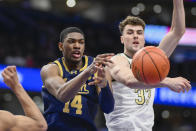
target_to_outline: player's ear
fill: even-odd
[[[124,44],[124,40],[122,35],[121,34],[120,39],[122,44]]]
[[[61,42],[59,42],[58,45],[59,50],[62,51],[63,51],[63,43]]]

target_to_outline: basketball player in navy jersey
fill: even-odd
[[[120,22],[119,28],[121,33],[121,42],[124,46],[124,52],[119,54],[115,55],[112,59],[114,63],[109,65],[108,69],[111,75],[111,77],[114,81],[112,82],[113,94],[115,100],[115,104],[114,111],[108,114],[105,114],[106,120],[106,124],[109,130],[110,131],[151,131],[154,123],[154,114],[153,105],[155,93],[155,88],[163,87],[167,87],[175,92],[184,92],[190,90],[191,86],[189,81],[182,77],[171,78],[167,77],[157,85],[151,86],[138,81],[134,76],[130,68],[132,60],[133,55],[139,50],[144,47],[145,43],[144,33],[145,27],[145,22],[141,19],[139,17],[127,16],[124,20]],[[163,50],[168,57],[171,55],[178,44],[183,35],[185,31],[185,14],[184,9],[183,0],[173,0],[173,12],[172,25],[170,30],[160,43],[158,47]]]
[[[36,105],[33,101],[28,95],[19,82],[15,66],[9,66],[5,68],[2,73],[3,80],[7,86],[9,86],[15,94],[21,104],[23,109],[25,113],[25,116],[19,115],[14,115],[11,113],[7,111],[0,110],[0,131],[46,131],[47,129],[47,124],[42,114]]]
[[[79,28],[75,27],[70,27],[63,30],[60,35],[60,41],[58,46],[63,55],[64,56],[60,58],[51,63],[44,66],[41,71],[41,75],[43,83],[42,95],[44,102],[45,117],[48,124],[48,131],[95,131],[97,130],[93,122],[95,117],[98,105],[99,105],[103,112],[108,113],[113,112],[114,105],[114,101],[112,93],[110,89],[110,81],[107,80],[107,71],[105,71],[104,66],[113,62],[108,58],[114,55],[112,54],[105,54],[99,55],[95,58],[88,56],[83,55],[85,47],[85,41],[84,34]]]

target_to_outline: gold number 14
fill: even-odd
[[[81,115],[82,113],[82,109],[81,111],[82,107],[82,101],[81,97],[82,99],[81,95],[76,95],[72,101],[71,100],[71,105],[69,100],[67,103],[66,102],[63,110],[63,112],[68,113],[70,112],[69,105],[73,108],[76,108],[76,114],[77,114]]]

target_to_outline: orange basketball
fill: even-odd
[[[164,52],[159,48],[152,46],[148,46],[139,50],[133,57],[132,64],[131,68],[134,75],[137,80],[145,83],[148,84],[152,85],[160,83],[168,74],[170,69],[170,64],[168,58]]]

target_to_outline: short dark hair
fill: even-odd
[[[124,29],[126,25],[130,25],[139,26],[137,25],[142,26],[143,29],[145,29],[145,25],[147,25],[145,23],[141,18],[133,16],[127,16],[125,19],[120,22],[119,27],[120,33],[122,34]]]
[[[60,34],[60,42],[63,42],[65,38],[66,38],[69,33],[77,32],[83,35],[84,37],[84,34],[82,30],[80,28],[76,27],[69,27],[64,29],[63,29]]]

